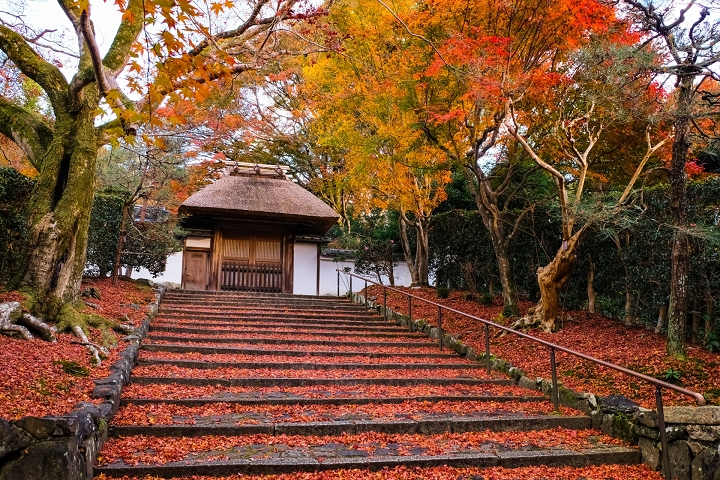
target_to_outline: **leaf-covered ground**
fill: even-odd
[[[94,401],[89,397],[94,387],[93,379],[102,378],[109,374],[108,368],[116,359],[116,355],[126,343],[116,338],[117,348],[112,348],[110,357],[99,367],[92,367],[87,349],[76,343],[77,338],[70,334],[62,333],[57,335],[57,343],[51,343],[37,338],[29,341],[0,335],[0,369],[3,373],[0,377],[0,418],[15,420],[28,415],[41,417],[46,415],[67,413],[80,401]],[[102,310],[86,307],[86,311],[92,311],[112,320],[126,322],[125,315],[136,325],[147,311],[147,303],[154,300],[154,292],[147,287],[139,286],[132,282],[120,281],[118,286],[112,286],[108,280],[92,280],[83,284],[83,288],[93,286],[101,292],[101,299],[93,298],[88,300],[100,306]],[[25,300],[23,296],[16,292],[0,292],[0,302]],[[94,341],[100,341],[101,335],[99,331],[92,329],[89,336]],[[140,310],[130,307],[134,303],[140,306]]]
[[[258,476],[237,475],[228,477],[214,477],[194,476],[184,480],[449,480],[566,480],[662,480],[662,475],[645,465],[626,466],[622,465],[605,465],[579,468],[536,467],[512,468],[497,467],[484,469],[476,468],[455,468],[447,466],[421,469],[400,467],[373,472],[365,470],[337,470],[321,472]],[[124,477],[119,480],[162,480],[157,477]],[[96,480],[108,480],[108,476],[100,475]]]
[[[560,331],[550,334],[537,330],[530,330],[531,335],[662,380],[668,370],[680,372],[680,386],[704,394],[708,400],[718,402],[720,398],[720,356],[693,345],[689,346],[687,360],[679,360],[665,356],[665,337],[643,327],[629,327],[618,321],[584,311],[570,311],[563,315],[564,320]],[[598,366],[563,353],[557,352],[558,372],[563,383],[573,390],[605,395],[612,393],[622,394],[648,408],[654,408],[654,386],[613,370]],[[498,338],[491,329],[491,353],[526,371],[530,377],[550,378],[549,352],[547,348],[510,334]],[[448,299],[438,299],[434,288],[411,289],[413,294],[485,319],[508,323],[498,317],[503,307],[496,305],[484,306],[474,301],[463,300],[461,292],[453,291]],[[462,340],[479,352],[484,352],[484,328],[482,323],[444,311],[443,328],[446,332],[462,335]],[[437,325],[437,307],[418,301],[413,301],[413,319],[423,318],[433,325]],[[407,297],[388,291],[388,308],[407,314]],[[669,404],[694,404],[693,400],[675,392],[664,390],[664,399]],[[369,287],[371,297],[375,295],[382,301],[382,287]],[[533,304],[522,301],[520,306],[523,313]]]
[[[291,449],[297,454],[319,457],[331,447],[345,451],[362,451],[364,456],[385,455],[403,456],[414,455],[441,455],[462,452],[496,452],[500,450],[524,448],[554,448],[559,447],[572,450],[590,449],[599,446],[624,445],[622,441],[606,436],[595,430],[572,430],[556,428],[550,430],[532,431],[447,433],[435,435],[409,434],[390,434],[373,432],[327,436],[275,435],[262,434],[239,436],[166,437],[160,443],[156,437],[137,436],[130,438],[111,438],[105,445],[98,460],[99,465],[120,462],[131,465],[143,464],[160,465],[178,461],[193,460],[201,453],[206,459],[208,452],[219,452],[211,457],[217,460],[233,457],[244,458],[264,458],[275,452]]]

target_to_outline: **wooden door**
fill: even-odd
[[[208,282],[208,258],[209,252],[205,251],[186,251],[185,252],[186,257],[183,275],[184,284],[184,288],[188,290],[207,290]]]
[[[235,236],[226,235],[223,239],[223,252],[220,276],[220,290],[264,292],[270,292],[277,293],[282,292],[283,285],[282,262],[282,242],[280,237],[264,236]]]

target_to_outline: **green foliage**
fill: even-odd
[[[87,258],[88,265],[86,271],[90,275],[104,277],[113,270],[121,228],[123,208],[130,208],[126,222],[126,238],[120,264],[139,269],[144,267],[154,275],[158,275],[164,271],[168,254],[179,249],[179,242],[175,239],[171,223],[167,220],[155,222],[134,223],[132,219],[132,206],[125,207],[129,193],[121,189],[107,188],[96,193],[94,201],[89,232]]]
[[[122,210],[129,195],[128,191],[110,188],[106,188],[96,193],[92,209],[88,239],[87,258],[87,271],[92,275],[104,277],[113,269],[121,226]]]
[[[667,382],[678,385],[681,384],[682,372],[678,370],[674,370],[670,368],[663,373],[664,378]]]
[[[439,298],[443,299],[448,298],[451,290],[449,287],[438,286],[436,290],[437,296]]]
[[[60,364],[64,372],[70,375],[78,377],[85,377],[89,376],[90,372],[87,368],[79,364],[78,362],[69,360],[60,360],[55,363]]]
[[[21,174],[12,168],[0,167],[0,285],[4,285],[11,289],[16,288],[23,274],[24,256],[28,243],[28,222],[26,206],[35,182],[31,179]]]

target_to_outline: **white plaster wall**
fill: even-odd
[[[316,295],[316,246],[312,244],[296,244],[294,252],[294,294]],[[350,268],[350,272],[355,272],[353,259],[336,263],[332,258],[321,257],[320,264],[320,295],[337,295],[337,276],[336,269]],[[177,252],[170,255],[167,260],[166,269],[160,276],[154,279],[148,270],[142,268],[140,272],[133,271],[132,277],[149,279],[157,283],[171,282],[180,285],[182,276],[182,252]],[[397,286],[409,286],[411,282],[410,273],[406,262],[400,261],[395,269],[395,281]],[[340,283],[340,294],[343,295],[349,290],[348,277],[341,274]],[[353,290],[357,291],[358,280],[356,278],[353,285]],[[387,278],[383,278],[383,283],[388,284]]]
[[[166,283],[168,282],[180,285],[182,277],[182,259],[183,255],[182,251],[170,254],[167,259],[165,271],[155,278],[152,275],[147,269],[141,268],[139,272],[134,270],[131,277],[137,279],[142,278],[149,279],[156,283]]]
[[[316,295],[317,291],[317,244],[312,244],[294,243],[293,284],[293,293],[300,295]]]
[[[331,258],[321,257],[321,268],[320,295],[337,295],[338,290],[336,269],[342,269],[349,268],[352,273],[355,273],[354,264],[354,260],[347,260],[340,262],[336,262]],[[395,282],[395,286],[411,286],[411,277],[406,261],[400,261],[394,270]],[[344,295],[349,289],[349,276],[340,273],[340,295]],[[353,281],[353,292],[363,288],[365,283],[356,278]],[[382,280],[385,285],[389,285],[388,278],[383,275]],[[363,276],[376,281],[377,279],[368,275]]]

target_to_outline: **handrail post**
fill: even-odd
[[[412,319],[412,297],[408,295],[408,327],[410,332],[413,332],[413,327],[414,323]]]
[[[555,348],[550,347],[551,372],[552,386],[552,399],[554,410],[555,412],[559,412],[559,396],[556,367]]]
[[[337,273],[337,296],[340,297],[340,271],[338,268]]]
[[[365,280],[365,286],[364,295],[365,305],[366,311],[368,308],[368,298],[369,296],[368,291],[367,280]]]
[[[440,351],[442,351],[442,338],[443,334],[442,329],[442,307],[438,306],[438,342]]]
[[[669,456],[667,434],[665,425],[663,405],[662,394],[660,385],[656,385],[656,389],[655,393],[658,422],[661,444],[662,452],[662,470],[666,480],[671,480],[670,461]]]
[[[349,276],[349,297],[351,302],[354,302],[353,298],[352,281],[353,277],[351,273]]]
[[[491,375],[491,363],[490,350],[489,325],[485,323],[485,349],[486,369],[487,375]]]
[[[386,286],[383,285],[383,316],[384,320],[388,320],[387,315],[387,290]]]

